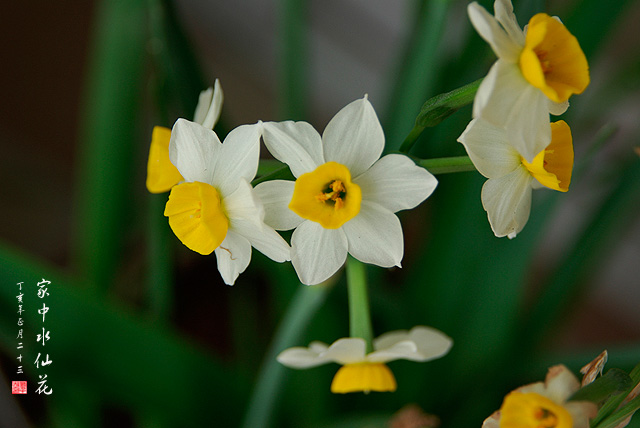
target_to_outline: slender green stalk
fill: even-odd
[[[450,157],[430,159],[424,159],[417,162],[418,165],[423,167],[434,175],[441,174],[460,172],[475,171],[476,169],[471,159],[467,156],[460,156],[456,157]]]
[[[279,91],[281,98],[279,104],[279,116],[291,120],[300,120],[305,118],[306,114],[307,86],[307,65],[308,61],[307,50],[307,0],[280,0],[280,45],[281,49]]]
[[[248,409],[242,425],[243,428],[268,427],[275,403],[287,369],[275,360],[279,352],[287,348],[296,345],[302,336],[307,326],[323,303],[326,297],[332,288],[334,282],[330,280],[322,284],[311,286],[300,285],[285,314],[276,332],[272,342],[265,356],[262,368],[250,400]]]
[[[399,151],[403,153],[408,153],[416,142],[426,127],[416,124],[409,134],[407,136],[400,147]]]
[[[347,261],[347,276],[349,307],[350,329],[350,337],[358,337],[364,339],[367,345],[367,352],[371,352],[373,349],[372,343],[373,337],[370,313],[370,309],[365,265],[349,255]]]

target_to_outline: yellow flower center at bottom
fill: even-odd
[[[328,162],[317,167],[314,171],[303,174],[296,180],[292,197],[289,208],[301,217],[318,223],[326,229],[336,229],[340,227],[359,213],[362,197],[360,187],[351,181],[351,175],[349,169],[345,166],[336,162]]]
[[[175,234],[185,246],[203,255],[211,254],[223,241],[228,231],[229,221],[223,209],[220,194],[213,186],[200,182],[189,182],[180,184],[172,188],[165,209],[164,215],[169,217],[169,224]]]
[[[573,422],[571,415],[566,408],[539,394],[535,393],[512,392],[506,396],[500,411],[500,428],[572,428]]]
[[[530,164],[525,158],[521,158],[522,163],[532,175],[535,178],[544,186],[554,190],[564,192],[568,191],[571,179],[574,157],[571,132],[569,126],[563,121],[551,123],[551,131],[552,135],[551,142],[548,147],[537,155]]]
[[[331,392],[337,393],[363,392],[367,393],[371,391],[384,392],[392,392],[396,390],[397,386],[395,378],[393,374],[386,364],[382,363],[372,363],[364,362],[362,363],[348,364],[341,367],[334,377],[331,386]]]

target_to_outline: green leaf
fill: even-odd
[[[483,79],[479,79],[475,81],[452,91],[435,96],[426,101],[423,105],[419,114],[416,119],[415,126],[428,127],[432,127],[437,125],[461,108],[472,103],[479,86]]]
[[[619,393],[631,387],[633,383],[632,380],[627,373],[622,370],[613,368],[607,371],[606,374],[598,378],[593,382],[576,391],[569,400],[574,401],[590,401],[597,404],[613,394]]]

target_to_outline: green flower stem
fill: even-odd
[[[350,337],[359,337],[365,340],[367,347],[366,352],[373,352],[372,339],[373,339],[369,303],[365,265],[349,255],[347,262],[347,276],[350,322]]]
[[[278,353],[287,348],[298,344],[303,333],[313,317],[321,306],[334,284],[334,280],[329,280],[324,283],[312,286],[306,286],[300,285],[289,306],[275,334],[272,342],[265,356],[264,362],[250,400],[248,410],[242,425],[243,428],[268,427],[269,422],[280,387],[287,369],[276,360]]]
[[[460,156],[456,157],[450,157],[418,160],[416,164],[426,169],[434,175],[441,174],[460,172],[475,171],[476,169],[471,159],[467,156]]]
[[[279,115],[289,120],[301,120],[305,118],[307,109],[306,99],[308,99],[307,92],[308,84],[307,80],[308,48],[308,2],[299,0],[279,0],[280,57],[279,66],[279,85],[281,97],[279,101]]]
[[[416,124],[401,145],[399,151],[403,153],[408,153],[411,149],[425,128],[425,126],[421,126]]]
[[[288,166],[285,165],[270,172],[260,177],[253,180],[251,184],[254,187],[259,184],[266,181],[274,180],[278,179],[293,180],[295,179]]]

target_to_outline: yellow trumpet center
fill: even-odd
[[[335,162],[327,162],[311,172],[303,174],[296,180],[292,199],[289,205],[290,209],[303,218],[317,222],[327,229],[337,229],[359,213],[362,198],[360,187],[351,181],[351,174],[347,167]]]
[[[573,424],[571,415],[566,408],[537,393],[530,393],[512,392],[506,396],[500,411],[501,415],[500,420],[500,428],[572,428]]]
[[[524,46],[519,59],[519,65],[525,79],[533,86],[539,89],[551,100],[557,102],[567,101],[572,94],[581,94],[590,82],[588,64],[586,58],[577,40],[560,21],[542,12],[530,18]]]
[[[175,234],[185,246],[196,252],[205,255],[211,254],[223,241],[228,231],[229,221],[223,209],[219,193],[213,186],[200,182],[189,182],[180,184],[172,188],[165,209],[164,215],[169,217],[169,224]]]
[[[147,176],[146,185],[149,192],[154,193],[161,193],[169,191],[175,185],[184,179],[177,169],[171,162],[169,156],[169,146],[171,133],[170,129],[163,127],[157,126],[153,129],[147,168]]]
[[[367,393],[371,391],[384,392],[388,391],[392,392],[396,390],[397,386],[394,375],[388,367],[383,363],[364,363],[348,364],[341,367],[334,377],[331,386],[331,392],[337,393],[363,392]]]
[[[568,191],[571,179],[574,157],[571,132],[569,126],[563,121],[551,123],[552,140],[548,147],[537,155],[530,164],[525,158],[521,158],[522,163],[532,175],[535,178],[543,185],[551,189],[563,192]]]

